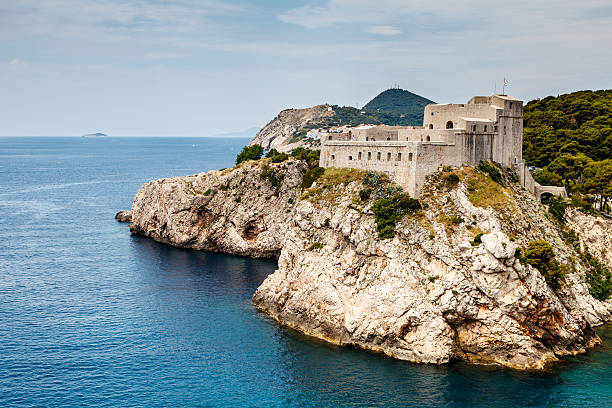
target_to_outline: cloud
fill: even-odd
[[[393,26],[387,25],[380,25],[378,26],[373,26],[366,28],[366,31],[373,34],[384,35],[396,35],[401,33],[401,30]]]

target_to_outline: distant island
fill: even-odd
[[[97,132],[98,133],[86,134],[81,137],[88,138],[106,137],[109,135],[103,133]]]

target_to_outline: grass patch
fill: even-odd
[[[508,190],[485,175],[477,173],[472,168],[465,168],[461,170],[461,179],[467,186],[468,192],[468,196],[473,205],[484,208],[489,207],[499,211],[500,210],[508,209],[510,205],[512,210],[514,207]]]
[[[319,242],[314,242],[316,243],[313,243],[309,246],[308,251],[319,250],[323,248],[323,244]]]

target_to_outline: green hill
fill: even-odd
[[[428,99],[405,90],[393,88],[383,91],[364,106],[363,110],[374,113],[375,112],[384,113],[406,119],[409,124],[414,125],[422,125],[423,113],[425,106],[434,102]]]
[[[601,90],[597,91],[580,91],[555,97],[550,96],[543,99],[530,101],[524,108],[524,127],[523,156],[527,164],[541,168],[534,172],[534,177],[542,184],[563,185],[571,193],[577,193],[595,196],[600,200],[601,209],[612,196],[612,90]]]

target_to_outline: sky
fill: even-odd
[[[361,107],[384,89],[396,85],[440,103],[462,103],[474,95],[500,92],[504,76],[509,79],[508,93],[525,101],[584,89],[612,89],[612,0],[465,1],[449,0],[269,0],[0,0],[0,136],[78,135],[100,131],[114,136],[205,136],[263,126],[282,110],[326,103]]]

